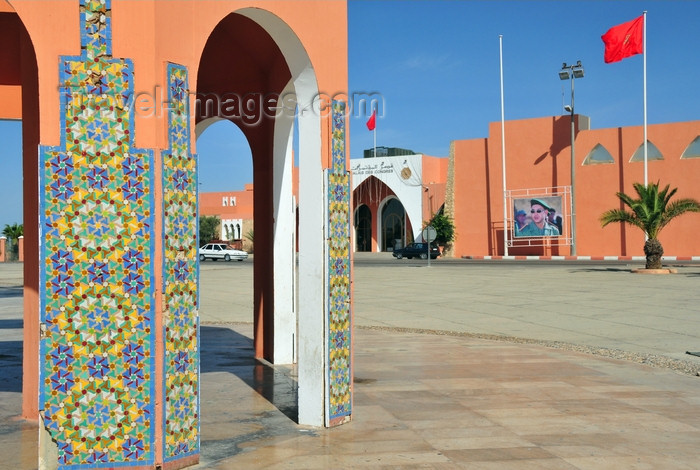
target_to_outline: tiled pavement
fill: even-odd
[[[700,443],[700,379],[663,369],[567,351],[444,335],[399,333],[360,329],[356,330],[354,419],[350,424],[328,430],[299,427],[272,403],[262,397],[260,386],[249,373],[229,371],[208,372],[203,375],[202,468],[221,469],[248,468],[400,468],[545,469],[700,469],[697,450]],[[289,377],[277,377],[286,391]],[[235,330],[248,336],[251,327],[246,326]],[[284,395],[277,403],[286,403]]]

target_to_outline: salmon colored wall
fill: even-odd
[[[628,162],[643,140],[643,128],[636,127],[576,131],[575,147],[576,169],[576,194],[577,256],[643,256],[644,235],[637,229],[617,224],[602,228],[598,219],[605,210],[621,207],[615,192],[621,191],[634,195],[633,182],[643,182],[643,162]],[[503,255],[503,197],[500,123],[491,123],[489,138],[455,142],[454,168],[455,188],[455,223],[456,227],[455,256]],[[508,190],[570,185],[570,116],[559,116],[506,122],[506,175]],[[700,200],[700,188],[696,180],[700,170],[700,159],[680,159],[682,152],[700,133],[700,121],[648,125],[648,138],[663,153],[664,161],[648,161],[649,181],[680,188],[676,197],[690,197]],[[667,256],[691,256],[700,254],[700,239],[694,235],[700,230],[700,215],[686,214],[662,230],[660,237]],[[600,142],[611,154],[616,162],[610,164],[581,165],[587,155]],[[518,248],[508,254],[569,254],[569,246],[547,252],[541,247]]]
[[[80,51],[79,2],[70,0],[62,0],[50,1],[46,0],[28,1],[21,1],[13,0],[9,2],[19,16],[28,31],[35,50],[38,69],[40,105],[39,111],[41,116],[39,132],[41,145],[58,145],[60,133],[59,116],[58,72],[59,68],[58,60],[61,55],[78,56]]]
[[[422,184],[428,187],[428,191],[424,191],[423,196],[423,220],[427,221],[436,213],[445,202],[445,197],[447,174],[449,159],[434,157],[423,155],[422,162]]]
[[[21,86],[0,85],[0,103],[2,103],[2,107],[0,109],[0,119],[21,119],[22,115],[21,112],[22,103],[21,105]]]
[[[11,9],[7,3],[2,3],[0,11],[0,40],[1,44],[0,51],[0,104],[0,119],[22,119],[22,90],[23,62],[34,62],[34,58],[27,56],[24,52],[26,37],[26,33],[18,17]],[[24,64],[25,67],[30,64]]]
[[[584,253],[606,254],[611,253],[623,256],[643,256],[644,234],[634,227],[616,224],[601,228],[598,219],[601,213],[609,209],[621,207],[615,192],[621,191],[631,195],[636,194],[632,184],[644,181],[644,162],[628,162],[643,140],[643,127],[630,127],[581,132],[576,142],[577,166],[576,194],[578,211],[577,222],[579,240],[577,251]],[[673,199],[687,197],[700,200],[700,186],[697,181],[700,170],[700,158],[679,159],[684,150],[700,133],[700,121],[648,125],[648,140],[656,146],[665,159],[647,162],[648,180],[679,189]],[[684,214],[663,229],[659,237],[667,256],[691,256],[700,254],[700,240],[697,235],[700,230],[700,214]],[[614,158],[615,164],[580,165],[586,155],[598,143],[604,145]]]
[[[252,184],[248,184],[244,191],[211,192],[205,193],[200,193],[200,214],[208,216],[217,216],[221,218],[230,218],[253,219],[253,203],[254,193]],[[222,206],[222,197],[236,197],[236,206]]]
[[[490,189],[489,174],[487,158],[488,139],[476,139],[467,141],[454,141],[454,196],[455,206],[454,213],[455,239],[453,245],[455,256],[471,253],[489,253],[492,245],[489,238],[490,230],[490,221],[488,193]]]
[[[347,92],[347,60],[331,61],[327,57],[347,57],[347,8],[345,2],[310,1],[304,2],[174,0],[170,1],[112,1],[113,57],[118,58],[130,58],[134,65],[134,93],[155,91],[156,85],[163,89],[167,61],[178,63],[189,68],[190,89],[196,89],[197,68],[202,51],[211,31],[225,16],[239,9],[253,7],[269,11],[283,20],[298,36],[312,62],[320,91],[330,96]],[[10,2],[24,23],[34,43],[39,67],[39,81],[41,101],[41,144],[46,145],[59,145],[59,133],[58,58],[62,55],[80,55],[78,2],[73,0],[38,0],[29,2],[16,0]],[[166,148],[165,121],[162,114],[159,119],[136,115],[136,146]],[[327,133],[323,133],[323,167],[329,167],[330,155]]]

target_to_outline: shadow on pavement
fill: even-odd
[[[22,360],[23,346],[22,341],[2,341],[0,344],[0,392],[21,392],[22,388]]]
[[[9,298],[22,297],[24,289],[23,286],[14,286],[10,287],[0,287],[0,299],[5,298]]]
[[[274,367],[264,361],[259,360],[254,357],[253,340],[227,327],[205,326],[200,326],[200,368],[202,374],[209,372],[227,372],[236,376],[263,397],[294,422],[298,422],[298,384],[294,377],[294,369],[280,366]]]
[[[630,273],[632,268],[626,267],[589,267],[587,268],[576,268],[569,271],[570,273],[585,272],[625,272]]]

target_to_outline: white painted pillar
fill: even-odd
[[[276,117],[273,147],[273,222],[274,316],[274,364],[290,364],[294,362],[296,345],[296,317],[294,291],[295,251],[294,240],[294,232],[296,228],[295,208],[293,202],[293,137],[294,115],[289,112],[282,112]],[[282,94],[291,93],[294,87],[290,84]]]
[[[317,86],[310,66],[300,75],[295,84],[298,96],[299,116],[299,248],[298,363],[299,386],[298,390],[299,424],[323,426],[325,421],[325,385],[327,365],[324,340],[325,334],[326,245],[324,231],[324,202],[326,198],[323,188],[323,171],[321,163],[321,122],[318,98],[313,94]]]

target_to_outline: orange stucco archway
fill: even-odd
[[[38,172],[39,116],[38,74],[36,56],[31,39],[19,16],[7,3],[0,3],[0,42],[3,46],[0,56],[0,119],[22,119],[23,186],[24,264],[24,309],[23,376],[36,378],[38,359],[39,323],[39,292],[38,205],[36,195],[38,191],[38,182],[35,176]],[[38,385],[36,380],[23,380],[23,400],[22,417],[36,420],[38,413],[37,402]]]
[[[273,149],[275,122],[266,106],[275,106],[291,76],[285,57],[269,34],[254,20],[234,12],[221,20],[209,37],[202,53],[197,76],[197,102],[195,119],[199,122],[213,118],[225,118],[239,126],[250,145],[253,158],[254,187],[267,189],[259,190],[254,193],[255,242],[256,246],[254,281],[254,340],[256,355],[274,363],[274,282],[272,224]]]
[[[198,341],[196,228],[197,202],[194,137],[196,121],[205,116],[196,113],[196,90],[227,92],[230,85],[244,93],[293,91],[297,106],[309,115],[299,121],[300,157],[299,318],[299,420],[301,424],[334,425],[349,421],[352,408],[350,258],[344,227],[349,231],[349,212],[345,114],[343,104],[322,98],[319,89],[334,94],[347,90],[347,43],[345,2],[193,1],[180,2],[87,0],[39,2],[12,1],[0,4],[3,40],[12,46],[0,59],[19,73],[0,75],[0,93],[16,100],[21,84],[21,116],[25,121],[25,223],[27,238],[25,317],[25,349],[32,351],[25,358],[25,415],[41,419],[40,450],[45,465],[64,465],[76,468],[116,465],[125,468],[180,468],[198,461]],[[256,187],[265,187],[255,205],[261,237],[255,241],[271,249],[256,265],[256,338],[261,356],[278,359],[279,305],[291,305],[291,296],[278,288],[283,266],[293,266],[295,212],[290,161],[293,119],[278,116],[245,129],[254,153]],[[241,68],[235,71],[214,63],[223,52],[217,43],[237,39],[240,55],[228,54]],[[245,46],[237,31],[252,34],[256,47]],[[72,410],[89,418],[75,425]],[[16,119],[18,105],[1,109]],[[221,71],[236,79],[224,86]],[[332,237],[323,235],[331,221],[335,226]],[[324,212],[324,202],[333,197],[332,208]],[[336,342],[325,350],[331,330]],[[96,404],[112,411],[98,414]],[[39,322],[45,325],[40,341]]]

